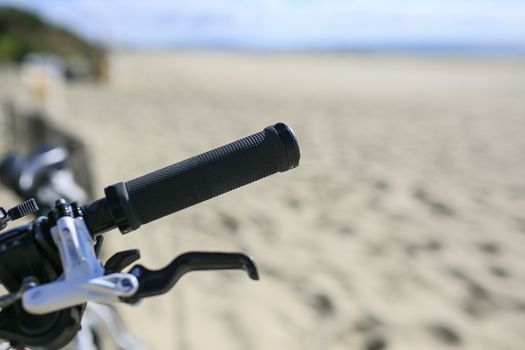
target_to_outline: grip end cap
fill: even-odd
[[[299,165],[300,157],[300,151],[298,141],[296,136],[292,128],[284,123],[280,122],[268,127],[274,129],[277,133],[283,145],[287,161],[286,167],[280,171],[286,171],[294,168]]]

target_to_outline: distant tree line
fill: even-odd
[[[106,77],[107,71],[106,53],[103,47],[90,42],[66,29],[50,23],[35,14],[23,9],[12,7],[0,7],[0,62],[22,62],[29,53],[42,53],[51,54],[59,57],[66,63],[66,69],[75,70],[81,64],[84,68],[84,73],[96,78]]]

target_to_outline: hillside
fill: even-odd
[[[26,55],[36,52],[42,52],[55,55],[63,59],[66,64],[66,69],[72,71],[80,61],[85,67],[85,74],[96,77],[105,76],[106,56],[104,48],[88,41],[67,29],[48,22],[37,15],[22,9],[11,7],[0,7],[0,62],[22,62]]]

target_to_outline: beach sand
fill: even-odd
[[[152,349],[303,349],[322,350],[351,349],[524,349],[525,340],[525,62],[511,59],[449,58],[360,55],[181,53],[120,53],[112,56],[111,80],[104,84],[70,84],[65,93],[68,114],[63,123],[83,138],[91,149],[98,197],[105,186],[127,180],[258,131],[280,120],[294,127],[303,153],[299,168],[279,174],[146,225],[126,236],[114,231],[106,234],[105,254],[129,248],[141,248],[141,263],[151,268],[161,268],[177,255],[190,250],[246,252],[255,258],[262,280],[253,283],[243,272],[196,272],[183,277],[169,294],[145,300],[137,306],[119,306],[127,325]],[[2,189],[2,206],[7,206],[15,200]],[[4,96],[11,92],[5,84],[1,89]]]

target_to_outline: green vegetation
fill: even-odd
[[[105,75],[106,57],[105,50],[101,47],[85,40],[77,35],[66,29],[49,23],[32,13],[18,8],[10,7],[0,7],[0,62],[21,62],[26,55],[33,52],[43,52],[56,55],[62,58],[66,63],[70,60],[78,62],[79,58],[87,61],[90,76],[100,77]]]

